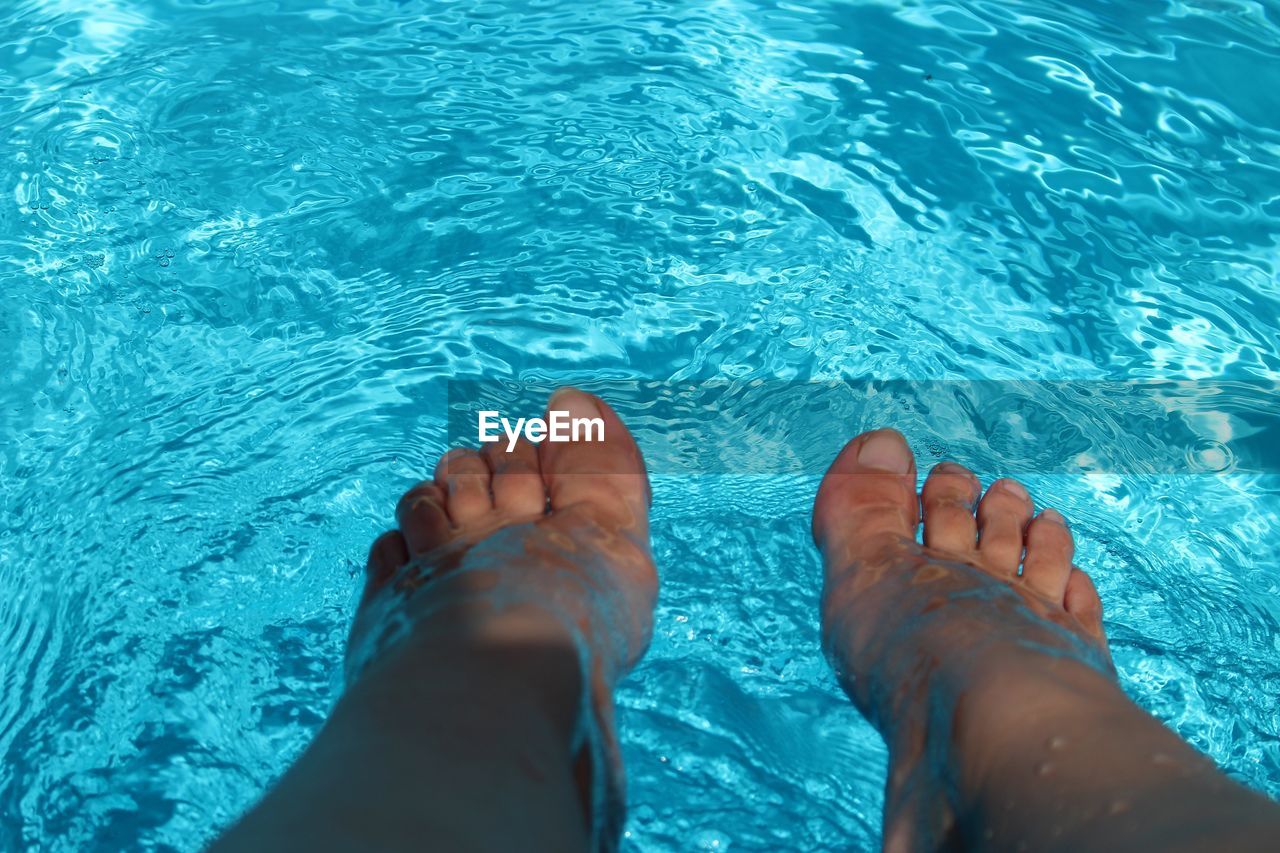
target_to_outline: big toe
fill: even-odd
[[[632,436],[616,413],[600,398],[573,388],[562,388],[553,394],[547,405],[546,419],[552,432],[538,447],[539,462],[553,514],[571,509],[589,514],[594,520],[615,527],[628,529],[642,536],[647,535],[650,489],[642,456]],[[554,440],[556,421],[566,425],[562,430],[568,440]]]
[[[916,468],[914,457],[903,436],[891,428],[861,434],[846,445],[828,471],[819,489],[814,508],[813,533],[829,562],[848,562],[864,560],[881,553],[886,546],[900,545],[905,540],[913,540],[919,516],[918,501],[915,488]]]

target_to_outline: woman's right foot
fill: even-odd
[[[1166,850],[1170,851],[1273,850],[1280,835],[1280,806],[1236,783],[1125,696],[1115,679],[1101,620],[1101,604],[1089,578],[1071,565],[1072,539],[1060,515],[1048,509],[1036,516],[1027,490],[1012,480],[997,480],[982,497],[974,474],[951,462],[935,466],[917,499],[915,460],[900,433],[883,429],[857,437],[845,447],[824,479],[815,504],[814,533],[825,561],[823,638],[844,687],[885,738],[891,752],[883,834],[886,851],[969,849],[1057,851]],[[914,540],[923,507],[924,545]]]
[[[891,429],[859,435],[845,447],[824,479],[814,507],[814,534],[824,556],[823,634],[826,647],[844,687],[889,743],[892,764],[886,793],[885,848],[891,850],[932,849],[960,839],[965,805],[959,792],[985,768],[1002,759],[1003,744],[1019,742],[1012,729],[1042,712],[1058,690],[1117,691],[1101,619],[1101,603],[1088,575],[1072,566],[1073,539],[1061,515],[1050,509],[1037,514],[1025,488],[1011,480],[996,480],[982,496],[978,478],[961,466],[946,462],[934,467],[917,499],[915,460],[901,435]],[[1029,781],[1037,764],[1052,772],[1052,755],[1027,757]],[[915,542],[923,506],[924,545]],[[1046,745],[1050,752],[1068,747],[1065,739]],[[986,724],[1008,713],[998,727]]]

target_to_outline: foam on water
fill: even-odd
[[[367,543],[390,522],[395,499],[445,449],[445,381],[454,376],[571,381],[614,379],[1207,379],[1275,380],[1280,372],[1280,130],[1280,26],[1273,6],[1244,0],[1142,3],[961,1],[949,3],[585,0],[282,3],[203,0],[51,0],[5,5],[0,30],[0,848],[194,849],[259,795],[316,732],[340,686],[341,652]],[[878,841],[884,748],[837,691],[816,648],[817,561],[807,539],[815,477],[658,475],[654,532],[664,587],[652,653],[621,693],[635,849],[864,848]],[[989,478],[1011,469],[1070,518],[1107,606],[1118,664],[1129,692],[1243,782],[1280,796],[1280,581],[1275,467],[1235,469],[1233,444],[1250,436],[1249,418],[1185,418],[1203,439],[1185,473],[1043,472],[1001,450],[1008,412],[961,424],[945,449]],[[1063,432],[1082,455],[1116,436]],[[923,421],[906,428],[927,458]]]

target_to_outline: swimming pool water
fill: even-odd
[[[5,4],[0,30],[0,849],[195,849],[250,804],[309,741],[340,690],[341,653],[367,544],[390,522],[395,499],[444,450],[450,377],[526,382],[772,380],[785,390],[828,379],[1029,380],[1054,400],[1051,382],[1232,378],[1254,389],[1234,416],[1172,416],[1196,448],[1184,466],[1147,472],[1090,465],[1093,449],[1158,446],[1163,435],[1088,426],[1083,399],[1065,400],[1052,430],[996,408],[898,421],[927,462],[945,452],[990,478],[1012,470],[1070,519],[1105,602],[1118,667],[1128,692],[1244,783],[1280,796],[1280,488],[1273,464],[1236,465],[1238,442],[1275,442],[1250,419],[1280,372],[1280,14],[1274,4],[1231,0],[1114,2],[646,0],[223,2],[215,0],[52,0]],[[629,842],[635,850],[864,848],[878,843],[884,747],[836,689],[816,646],[817,559],[808,541],[808,511],[820,469],[655,467],[655,548],[664,583],[652,652],[620,692],[630,782]],[[1008,441],[1029,431],[1077,466],[1042,468]],[[782,437],[818,457],[836,450],[795,429]],[[877,424],[884,410],[854,406],[846,432]],[[637,419],[642,447],[658,446],[662,425]]]

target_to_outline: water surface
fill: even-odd
[[[768,380],[785,389],[824,379],[1098,381],[1175,378],[1274,381],[1280,373],[1280,130],[1280,26],[1275,5],[1252,2],[835,2],[572,0],[509,2],[53,0],[6,4],[0,26],[0,848],[193,850],[253,801],[313,736],[340,689],[340,656],[367,543],[390,522],[395,499],[446,447],[447,380],[459,376],[525,382]],[[655,470],[655,545],[664,584],[653,651],[621,692],[634,850],[807,850],[878,843],[884,747],[838,692],[816,648],[817,561],[807,537],[817,470],[777,476],[765,465],[740,474]],[[1239,780],[1280,796],[1280,579],[1275,465],[1236,466],[1237,442],[1259,440],[1249,417],[1172,417],[1201,444],[1183,466],[1157,473],[1089,467],[1090,447],[1124,447],[1127,431],[1094,430],[1063,403],[1064,430],[1045,432],[1002,410],[898,421],[927,462],[944,451],[989,477],[1015,470],[1075,524],[1079,562],[1098,579],[1125,688]],[[1026,430],[1084,452],[1078,469],[1043,468],[1005,440]],[[847,431],[880,424],[884,409],[853,407]],[[640,420],[641,445],[660,445],[662,425]]]

